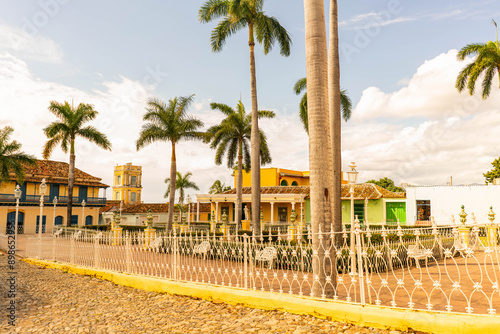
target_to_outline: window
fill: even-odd
[[[280,184],[280,186],[288,186],[288,182],[286,180],[282,180]]]
[[[133,192],[131,194],[131,201],[134,202],[136,201],[136,194],[137,193]]]
[[[359,222],[364,222],[364,215],[365,211],[364,207],[364,203],[354,203],[354,219],[355,219],[357,215]]]
[[[120,195],[119,197],[119,192],[116,192],[115,196],[115,200],[119,200],[120,198],[119,199]]]
[[[121,177],[119,174],[117,177],[117,182],[116,180],[118,186],[119,184],[120,186],[121,181]]]
[[[288,212],[287,207],[278,207],[278,218],[279,222],[287,222],[288,218]]]
[[[136,186],[137,178],[137,176],[132,176],[131,179],[131,184],[132,186]]]
[[[417,221],[428,221],[430,220],[431,212],[430,200],[418,200],[416,201],[417,211]]]
[[[297,181],[293,181],[291,185],[292,186],[298,186],[298,185]]]
[[[92,225],[93,219],[94,218],[90,215],[88,215],[87,217],[86,215],[85,221],[85,225]]]

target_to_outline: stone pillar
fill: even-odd
[[[275,204],[274,202],[270,202],[271,208],[271,224],[275,223],[274,222],[274,204]]]
[[[196,217],[195,221],[198,222],[199,222],[199,204],[200,204],[198,200],[197,201],[197,208]]]
[[[217,222],[219,221],[218,206],[219,202],[217,200],[216,204],[215,219],[216,223]]]
[[[145,236],[144,245],[143,249],[148,249],[153,241],[156,237],[155,233],[156,229],[149,227],[148,227],[144,230]]]
[[[295,210],[295,206],[296,202],[291,202],[292,208],[292,210]]]

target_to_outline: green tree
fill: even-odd
[[[36,158],[21,151],[22,144],[14,140],[10,142],[10,138],[14,130],[11,126],[7,126],[0,130],[0,185],[2,181],[10,181],[11,179],[10,173],[14,173],[15,176],[18,183],[23,184],[25,175],[24,166],[29,165],[33,166],[36,165]]]
[[[248,27],[249,37],[248,42],[250,54],[250,68],[252,115],[251,158],[252,200],[252,208],[258,212],[260,207],[260,135],[258,123],[258,113],[257,92],[254,49],[256,39],[263,47],[264,55],[271,51],[276,41],[280,47],[280,55],[289,56],[291,43],[291,39],[285,28],[281,26],[277,19],[271,16],[267,16],[263,10],[264,0],[206,0],[199,11],[199,21],[206,23],[221,18],[218,24],[213,30],[211,36],[212,51],[217,52],[222,50],[227,38],[238,31]],[[252,226],[255,234],[260,234],[260,224],[258,215],[252,215]]]
[[[184,139],[189,140],[201,140],[203,137],[202,133],[196,130],[203,126],[203,122],[186,113],[193,100],[194,95],[183,97],[176,97],[169,100],[168,105],[162,100],[155,98],[150,98],[147,103],[146,112],[143,117],[143,121],[146,122],[143,126],[136,144],[137,151],[149,144],[156,142],[170,142],[172,150],[171,157],[170,179],[176,179],[176,144]],[[169,210],[167,227],[167,231],[171,231],[172,225],[175,196],[175,183],[171,182],[170,187]]]
[[[482,80],[482,98],[485,99],[490,95],[492,83],[495,74],[500,74],[500,49],[498,39],[497,26],[496,22],[492,19],[496,32],[496,42],[490,41],[486,43],[474,43],[466,45],[458,52],[457,57],[458,61],[463,61],[468,56],[475,55],[474,61],[464,67],[459,74],[456,81],[456,87],[460,93],[467,88],[470,95],[474,94],[476,84],[478,80]]]
[[[191,172],[187,172],[184,176],[180,172],[176,172],[177,176],[175,183],[175,189],[180,191],[179,192],[179,202],[182,206],[184,202],[185,194],[185,189],[192,189],[199,190],[199,188],[194,182],[190,181],[192,174]],[[169,196],[171,189],[170,182],[170,178],[165,178],[164,182],[169,185],[164,195],[164,198],[167,198]]]
[[[397,186],[396,187],[393,180],[387,177],[385,177],[378,180],[376,180],[372,179],[365,182],[366,183],[372,183],[377,185],[392,192],[404,192],[406,191],[402,188]]]
[[[66,101],[62,103],[51,101],[48,110],[56,116],[59,120],[51,123],[43,130],[48,139],[43,150],[43,158],[48,160],[56,146],[60,145],[64,153],[69,153],[68,190],[67,219],[67,226],[71,226],[73,199],[74,174],[76,157],[75,146],[75,141],[77,137],[82,137],[95,144],[99,147],[103,149],[111,150],[111,144],[106,135],[97,130],[94,126],[84,124],[95,119],[98,113],[91,104],[81,103],[75,108]]]
[[[222,193],[231,189],[231,186],[226,186],[222,181],[218,180],[216,180],[212,185],[209,189],[209,194],[218,194]]]
[[[244,106],[240,100],[235,109],[233,109],[227,105],[218,103],[211,103],[211,108],[222,112],[227,117],[218,125],[214,125],[207,130],[207,136],[206,140],[211,142],[210,148],[216,149],[215,164],[221,165],[225,155],[228,168],[233,168],[237,158],[237,182],[236,191],[237,195],[236,210],[236,220],[238,228],[241,228],[242,205],[242,173],[243,165],[248,168],[251,159],[250,157],[248,141],[250,140],[252,128],[252,116],[246,113]],[[265,134],[259,129],[260,137],[260,158],[263,165],[271,162],[271,158]],[[259,118],[271,118],[275,117],[274,111],[260,110],[258,113]]]
[[[344,89],[340,91],[340,98],[342,117],[346,122],[349,120],[352,114],[352,102],[350,98],[347,94],[347,90]],[[299,116],[305,129],[308,134],[308,123],[307,100],[307,92],[305,92],[300,101],[299,106]],[[295,94],[300,95],[306,88],[307,82],[306,78],[300,78],[295,84],[293,88]]]
[[[493,183],[496,178],[500,178],[500,157],[496,159],[490,164],[494,167],[490,171],[483,174],[484,175],[486,184]]]

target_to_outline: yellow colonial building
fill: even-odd
[[[277,168],[272,167],[270,168],[261,168],[261,187],[291,186],[310,186],[309,177],[309,171],[298,171],[289,169]],[[243,169],[243,187],[251,187],[251,171],[247,172]],[[342,184],[347,184],[349,181],[343,179],[343,171],[342,173]],[[233,174],[234,178],[234,186],[236,189],[236,174]]]
[[[113,186],[113,193],[112,198],[113,200],[122,201],[124,205],[141,203],[141,195],[142,187],[141,183],[142,175],[142,166],[133,166],[130,162],[125,165],[118,165],[114,167]]]
[[[20,186],[21,192],[19,199],[18,233],[38,233],[40,222],[40,204],[41,200],[40,187],[44,178],[46,182],[46,189],[43,198],[42,233],[52,233],[55,226],[66,226],[68,194],[68,163],[48,160],[37,160],[37,165],[25,167],[25,182]],[[99,209],[106,204],[105,189],[109,186],[100,182],[101,178],[95,177],[75,167],[75,179],[73,191],[73,214],[71,218],[71,225],[75,226],[90,225],[98,225]],[[11,181],[0,183],[0,231],[6,231],[8,225],[15,226],[16,200],[14,193],[16,185],[15,176],[11,173]],[[53,201],[57,196],[57,204]]]

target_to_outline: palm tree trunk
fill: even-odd
[[[249,38],[250,60],[251,88],[251,99],[252,105],[251,120],[252,124],[251,133],[251,185],[252,203],[251,207],[252,211],[252,228],[254,236],[260,235],[260,220],[259,222],[260,214],[260,140],[258,122],[258,109],[257,96],[256,77],[255,62],[254,47],[255,45],[253,33],[253,24],[249,23]]]
[[[242,170],[243,158],[242,145],[242,141],[240,141],[239,144],[238,164],[237,175],[237,187],[236,191],[237,195],[236,208],[236,218],[237,230],[239,230],[243,227],[241,226],[242,206]]]
[[[335,232],[341,232],[342,228],[341,195],[341,184],[342,174],[341,170],[342,166],[341,159],[341,111],[340,88],[340,71],[338,41],[338,13],[337,0],[330,0],[330,23],[329,44],[328,67],[329,110],[330,124],[330,131],[332,151],[332,160],[333,178],[331,204],[332,202],[332,209],[333,227]],[[332,243],[339,247],[342,241],[341,234],[337,233],[334,240],[328,240],[329,244],[326,248],[330,250],[329,255],[332,262],[326,262],[332,266],[324,270],[332,277],[332,286],[336,286],[336,277],[335,272],[332,267],[335,265],[335,259],[336,253],[332,247]],[[325,231],[330,231],[330,224],[326,224]],[[333,291],[328,291],[326,295],[333,295]]]
[[[325,238],[319,238],[319,230],[323,232],[325,227],[331,220],[331,198],[333,190],[331,186],[332,182],[331,153],[331,146],[329,124],[328,89],[327,43],[323,0],[304,0],[307,83],[308,105],[309,140],[310,197],[311,201],[311,221],[313,233],[313,251],[317,251],[318,255],[313,257],[313,273],[318,279],[313,282],[313,295],[319,297],[325,292],[326,276],[323,264],[325,259]]]
[[[169,206],[168,217],[167,228],[167,232],[170,232],[172,229],[172,224],[174,212],[175,193],[176,171],[176,162],[175,145],[175,141],[172,141],[172,155],[171,160],[170,179],[170,183]]]
[[[74,178],[75,162],[76,158],[75,154],[74,139],[71,140],[70,155],[69,167],[68,174],[68,193],[67,216],[67,220],[66,224],[69,228],[71,225],[72,210],[73,202],[73,196]]]

